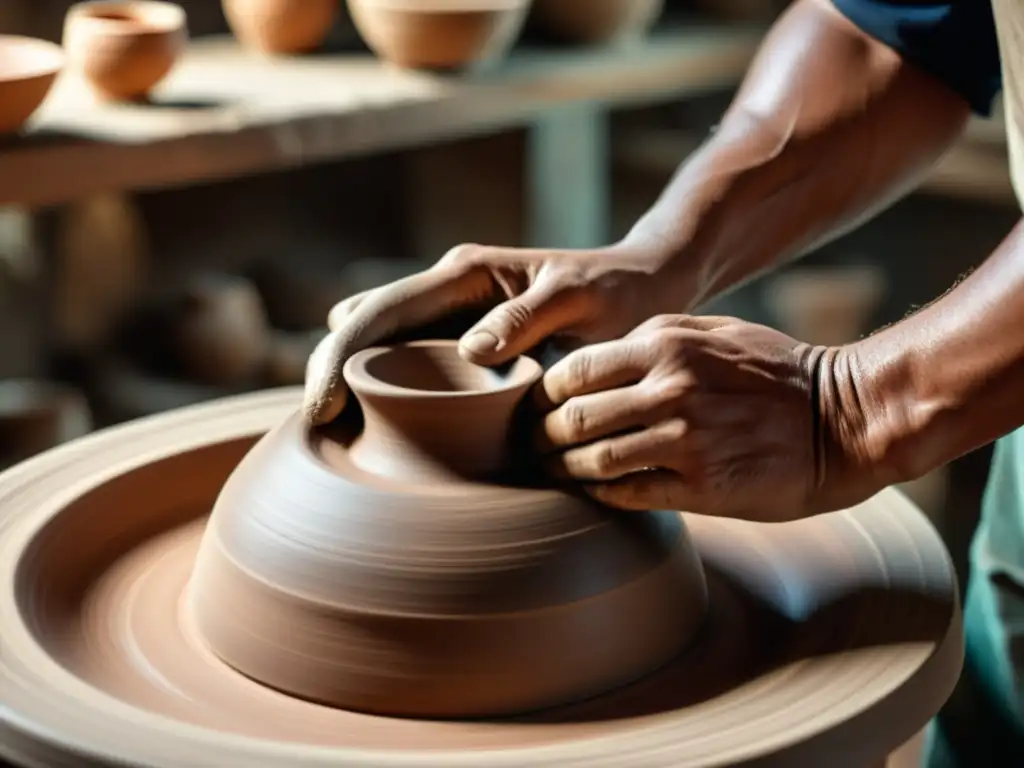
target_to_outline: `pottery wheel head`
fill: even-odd
[[[363,411],[363,425],[311,434],[295,416],[256,444],[225,484],[204,537],[190,589],[190,609],[205,640],[221,659],[250,678],[287,693],[347,709],[393,715],[442,718],[510,715],[573,702],[628,684],[669,662],[688,645],[703,621],[708,597],[702,568],[680,516],[674,513],[619,514],[566,492],[510,482],[506,470],[516,463],[511,435],[521,401],[542,372],[536,361],[522,358],[498,372],[463,362],[453,342],[424,342],[365,351],[349,360],[344,374]]]

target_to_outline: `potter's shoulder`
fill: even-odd
[[[1001,76],[998,44],[991,2],[987,0],[832,0],[838,10],[866,33],[885,43],[904,56],[942,80],[967,100],[976,113],[989,115],[992,101],[1001,88]]]

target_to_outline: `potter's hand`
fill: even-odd
[[[642,249],[618,246],[588,251],[566,251],[510,249],[465,245],[455,248],[430,269],[340,302],[331,312],[328,323],[331,331],[312,354],[307,369],[304,411],[310,423],[321,424],[333,420],[343,409],[347,394],[341,374],[345,361],[359,350],[463,310],[486,310],[486,315],[461,337],[460,352],[470,361],[486,365],[504,363],[554,335],[585,343],[615,338],[658,311],[659,302],[673,301],[676,308],[687,303],[667,282],[657,258]]]
[[[827,375],[843,350],[810,347],[770,328],[730,318],[670,315],[653,318],[620,340],[593,345],[571,353],[548,371],[537,394],[545,414],[538,428],[538,442],[553,475],[582,482],[584,489],[598,500],[621,509],[679,509],[700,513],[775,522],[854,503],[880,490],[858,443],[857,414],[844,413],[818,396],[817,377]]]

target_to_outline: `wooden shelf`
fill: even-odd
[[[0,204],[52,205],[106,190],[148,190],[263,172],[322,161],[405,148],[528,124],[551,108],[576,103],[597,103],[611,108],[667,100],[733,85],[741,78],[764,33],[758,28],[693,26],[661,32],[634,48],[598,51],[521,51],[492,71],[458,77],[396,70],[365,55],[339,55],[270,59],[244,52],[232,39],[215,38],[196,41],[148,106],[98,104],[70,74],[62,78],[22,136],[0,145]]]

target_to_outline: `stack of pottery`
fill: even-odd
[[[506,54],[516,41],[530,9],[531,0],[348,0],[348,7],[354,23],[367,44],[379,57],[403,68],[458,70],[498,60]]]
[[[663,9],[664,0],[534,0],[533,21],[540,29],[552,37],[572,43],[591,45],[626,43],[640,39],[649,31],[659,17]]]
[[[49,92],[57,75],[63,68],[65,57],[60,47],[47,41],[15,35],[0,35],[0,135],[12,133],[20,129],[41,104]]]
[[[179,5],[155,0],[91,0],[72,6],[66,17],[63,42],[71,68],[84,78],[98,95],[105,99],[131,101],[144,99],[169,73],[185,49],[188,37],[186,14]]]
[[[305,53],[319,48],[327,38],[335,22],[338,0],[221,0],[226,20],[235,36],[244,46],[261,53],[286,55]]]

